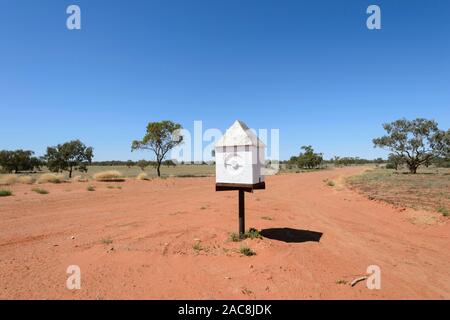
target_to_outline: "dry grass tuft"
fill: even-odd
[[[0,185],[11,185],[16,183],[18,178],[17,175],[13,174],[7,174],[9,175],[5,175],[0,178]]]
[[[40,194],[47,194],[50,192],[46,190],[47,189],[39,188],[33,188],[32,191],[37,193]]]
[[[148,174],[144,172],[140,173],[136,178],[138,180],[149,180]]]
[[[97,181],[124,181],[124,179],[122,173],[116,170],[111,170],[107,171],[101,172],[95,174],[93,178]]]
[[[72,181],[77,182],[87,182],[89,181],[88,177],[84,177],[80,175],[78,175],[74,177],[73,176]]]
[[[32,184],[37,180],[33,177],[29,176],[21,176],[18,178],[18,182],[22,184]]]
[[[42,174],[38,179],[38,183],[61,183],[66,181],[65,177],[63,174],[45,173],[46,174]]]

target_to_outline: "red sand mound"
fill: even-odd
[[[371,201],[339,185],[340,178],[360,172],[362,168],[347,168],[330,171],[267,177],[267,190],[246,195],[246,225],[263,231],[264,238],[235,243],[228,240],[228,233],[238,231],[237,192],[214,192],[214,178],[174,178],[162,180],[109,183],[94,182],[97,191],[88,192],[86,183],[48,184],[42,186],[51,193],[43,195],[32,192],[32,186],[18,185],[12,187],[15,196],[0,199],[0,298],[38,298],[101,299],[120,298],[156,299],[177,298],[255,299],[354,298],[358,299],[425,298],[450,299],[450,223],[444,222],[428,225],[415,218],[431,213],[399,210],[378,202]],[[364,281],[352,287],[348,283],[365,273],[369,264],[381,267],[381,290],[369,290]],[[79,265],[81,269],[81,290],[67,290],[66,285],[68,265]],[[251,257],[242,256],[238,249],[243,245],[247,245],[257,253]],[[339,182],[335,187],[327,186],[325,178]],[[107,185],[121,185],[122,189],[109,189]]]

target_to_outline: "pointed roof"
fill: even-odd
[[[215,146],[215,147],[238,146],[260,146],[265,147],[265,145],[256,135],[253,131],[248,128],[246,124],[239,120],[236,120],[230,128],[226,130],[225,134],[219,139]]]

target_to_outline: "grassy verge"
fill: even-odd
[[[360,175],[347,178],[346,183],[352,188],[357,190],[368,197],[369,199],[385,201],[396,206],[408,207],[416,209],[422,209],[441,212],[445,216],[450,208],[450,169],[432,168],[428,169],[423,169],[414,175],[407,172],[384,169],[378,169],[371,171],[367,171]]]

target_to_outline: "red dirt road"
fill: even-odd
[[[237,192],[214,192],[214,178],[172,178],[164,180],[142,181],[131,180],[123,183],[91,183],[97,187],[95,192],[86,191],[87,183],[46,184],[41,186],[51,192],[47,195],[33,193],[30,185],[16,185],[11,188],[15,196],[0,198],[0,298],[6,299],[308,299],[450,299],[450,222],[434,213],[396,209],[382,203],[371,201],[339,184],[341,178],[361,172],[365,168],[346,168],[319,172],[267,177],[267,190],[246,194],[246,226],[263,230],[269,238],[249,240],[238,243],[228,241],[228,232],[238,231]],[[353,287],[345,283],[365,274],[369,264],[381,267],[381,290],[369,290],[364,281]],[[78,265],[81,269],[81,290],[67,290],[66,285],[68,265]],[[245,243],[257,253],[250,257],[241,256],[238,250]],[[327,186],[323,181],[328,178],[339,182],[335,187]],[[121,185],[123,189],[108,189],[107,185]],[[274,228],[289,228],[294,230],[276,232]],[[198,241],[202,250],[196,250],[192,247]]]

